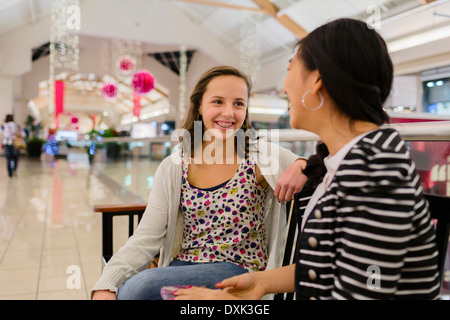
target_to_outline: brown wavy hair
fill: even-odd
[[[186,154],[190,153],[193,157],[195,142],[200,143],[201,146],[201,141],[195,141],[194,127],[196,121],[202,121],[202,136],[203,138],[204,129],[202,117],[199,111],[204,93],[205,93],[210,82],[214,79],[221,76],[235,76],[244,80],[247,86],[248,92],[248,98],[249,100],[252,88],[252,84],[250,80],[242,71],[230,66],[217,66],[207,71],[200,77],[191,94],[190,99],[190,105],[182,124],[181,129],[188,130],[184,133],[190,135],[191,139],[184,139],[181,137],[181,142],[186,141],[190,141],[190,145],[183,144],[183,148]],[[249,111],[247,105],[246,115],[241,129],[245,132],[250,129],[253,129],[249,116]],[[248,143],[245,143],[245,153],[248,154]],[[235,142],[238,152],[243,151]],[[248,140],[246,136],[246,141]]]

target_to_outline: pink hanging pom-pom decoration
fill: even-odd
[[[134,69],[136,65],[135,61],[132,57],[128,56],[125,56],[121,57],[118,63],[118,66],[122,73],[127,74],[131,73]]]
[[[117,85],[113,83],[107,83],[103,85],[102,90],[102,94],[105,99],[112,99],[116,97],[117,93]]]
[[[133,77],[132,81],[132,85],[134,92],[140,95],[141,95],[145,94],[149,92],[153,89],[155,84],[155,80],[152,74],[151,75],[148,71],[142,70],[136,73]]]

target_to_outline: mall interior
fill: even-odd
[[[105,240],[103,214],[94,206],[147,204],[157,167],[177,143],[171,135],[185,117],[191,91],[200,76],[214,66],[227,65],[242,69],[253,81],[253,89],[248,108],[253,127],[258,130],[278,130],[281,145],[306,158],[313,153],[318,139],[314,134],[290,128],[287,98],[283,89],[288,63],[294,53],[296,41],[324,23],[342,17],[354,18],[365,22],[385,39],[394,65],[394,83],[385,107],[391,118],[391,126],[398,129],[410,148],[426,191],[450,198],[450,0],[80,0],[0,0],[0,124],[9,113],[26,134],[27,149],[21,151],[16,176],[8,177],[3,149],[0,154],[0,300],[89,300],[91,289],[102,273]],[[116,216],[112,228],[114,253],[124,244],[129,236],[128,216]],[[450,256],[446,255],[441,290],[443,299],[450,297]]]

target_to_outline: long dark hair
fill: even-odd
[[[311,193],[314,192],[315,188],[320,184],[327,171],[324,162],[324,158],[326,158],[329,154],[328,148],[324,143],[320,141],[316,146],[316,153],[309,157],[308,159],[306,168],[303,170],[303,174],[308,177],[308,179],[304,187],[304,189],[312,190]]]
[[[316,29],[297,43],[298,50],[297,55],[305,64],[310,71],[318,70],[320,74],[323,85],[339,110],[353,121],[359,120],[371,122],[379,125],[389,122],[389,117],[382,107],[390,93],[393,79],[393,66],[384,40],[375,30],[371,29],[362,21],[344,18],[330,22]],[[308,159],[308,164],[303,173],[309,178],[305,188],[316,188],[327,171],[323,159],[329,155],[327,146],[323,143],[319,143],[316,148],[316,153]]]
[[[393,79],[393,66],[384,39],[374,30],[369,28],[366,23],[358,20],[344,18],[332,21],[316,29],[298,42],[298,56],[309,70],[318,70],[324,86],[328,93],[339,109],[353,121],[357,120],[368,121],[379,125],[389,122],[389,117],[383,109],[383,105],[390,93]]]

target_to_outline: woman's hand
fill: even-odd
[[[240,299],[247,300],[257,300],[262,298],[265,293],[265,289],[258,276],[261,273],[248,273],[227,279],[215,285],[219,290],[208,289],[196,287],[188,289],[181,289],[173,293],[177,296],[176,300],[236,300]]]
[[[258,300],[262,298],[267,292],[267,291],[264,285],[263,278],[264,272],[256,272],[254,273],[248,273],[226,279],[216,285],[216,287],[223,290],[239,299],[250,300]]]
[[[92,300],[116,300],[117,298],[115,293],[108,290],[97,290],[99,291],[95,291],[92,296]]]
[[[302,173],[307,164],[306,160],[302,159],[298,159],[283,173],[277,181],[275,189],[274,194],[280,203],[288,202],[294,199],[294,194],[295,194],[301,191],[307,180],[307,177]]]

